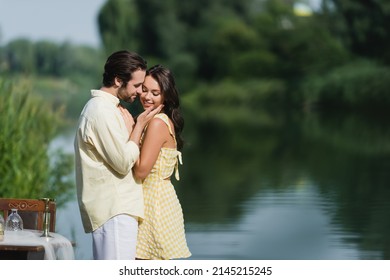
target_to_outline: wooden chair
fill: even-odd
[[[21,217],[23,221],[23,225],[25,229],[43,230],[44,215],[45,209],[45,201],[38,199],[30,199],[8,198],[0,198],[0,210],[3,214],[4,220],[6,220],[12,209],[17,209],[18,213]],[[56,212],[56,205],[55,201],[49,201],[49,232],[55,232]]]

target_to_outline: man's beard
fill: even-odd
[[[133,101],[132,96],[128,96],[126,90],[127,89],[123,86],[121,86],[118,90],[118,94],[117,94],[119,99],[129,103],[132,103]]]

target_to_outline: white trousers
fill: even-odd
[[[135,260],[136,243],[138,230],[138,222],[135,217],[124,214],[120,214],[110,219],[104,224],[93,232],[92,231],[93,254],[94,260]]]

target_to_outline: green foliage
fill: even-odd
[[[24,39],[17,39],[0,48],[0,72],[4,72],[14,74],[37,75],[55,77],[65,77],[63,76],[73,77],[79,75],[95,75],[101,69],[101,52],[93,48],[84,46],[73,46],[68,43],[58,44],[52,42],[46,41],[31,42]]]
[[[184,50],[187,42],[183,40],[186,36],[187,29],[185,23],[179,19],[179,13],[177,5],[176,7],[177,0],[168,0],[164,1],[154,0],[144,1],[140,0],[136,0],[137,5],[137,9],[142,15],[140,18],[140,26],[143,28],[139,35],[140,47],[140,51],[146,55],[156,56],[162,59],[169,59],[173,58]]]
[[[283,81],[284,92],[288,92],[278,99],[279,108],[295,107],[304,93],[306,104],[317,102],[318,98],[329,97],[333,102],[347,103],[353,106],[366,104],[369,99],[388,101],[382,92],[388,87],[386,71],[380,70],[377,77],[375,71],[351,68],[350,75],[341,67],[363,56],[373,58],[380,64],[386,64],[389,56],[387,23],[390,11],[390,5],[383,1],[349,1],[324,0],[322,7],[310,16],[300,16],[294,12],[294,3],[306,1],[262,0],[216,0],[212,1],[108,0],[99,13],[98,25],[104,50],[73,46],[67,43],[58,45],[44,41],[33,43],[26,40],[16,40],[0,48],[0,72],[18,76],[22,73],[37,80],[31,90],[61,104],[67,104],[68,116],[77,116],[88,97],[89,88],[100,86],[102,68],[106,55],[119,49],[128,49],[137,51],[147,59],[149,66],[159,63],[173,69],[181,95],[203,92],[205,88],[219,88],[222,81],[231,80],[246,86],[256,79],[260,83],[266,79]],[[361,88],[353,89],[354,80],[365,81]],[[369,97],[367,92],[378,89],[377,97]],[[348,88],[339,81],[339,77],[347,79]],[[270,106],[274,106],[274,102],[264,102]],[[200,110],[206,105],[198,103]],[[379,49],[376,53],[370,51]],[[217,104],[226,102],[221,100]]]
[[[283,101],[286,96],[285,84],[279,80],[263,80],[265,81],[249,80],[239,84],[229,80],[225,80],[211,86],[209,85],[204,85],[189,93],[183,97],[183,107],[186,113],[191,115],[201,122],[218,122],[228,124],[238,124],[243,123],[251,125],[275,125],[275,119],[271,111],[265,110],[267,108],[272,108],[277,104]]]
[[[36,69],[39,69],[39,73],[43,75],[49,75],[58,76],[62,74],[62,69],[65,69],[70,66],[62,64],[69,62],[63,59],[66,55],[63,56],[58,54],[60,53],[62,54],[64,50],[60,51],[56,44],[51,42],[45,41],[39,41],[34,45],[35,55],[35,60]],[[64,46],[65,51],[68,46]]]
[[[386,0],[325,0],[323,5],[327,7],[324,11],[324,16],[328,19],[329,25],[335,35],[340,37],[343,41],[354,54],[368,58],[384,61],[387,65],[390,63],[390,39],[389,35],[390,17],[390,3]]]
[[[325,75],[317,76],[313,77],[302,85],[306,104],[317,104],[322,105],[336,104],[346,106],[352,108],[372,108],[373,111],[387,106],[390,102],[390,96],[388,90],[390,86],[390,68],[367,61],[356,61],[341,67],[337,68]]]
[[[98,25],[102,42],[105,48],[106,54],[110,54],[115,51],[123,49],[128,49],[136,51],[139,49],[139,42],[136,38],[140,35],[139,24],[139,14],[136,8],[135,0],[109,0],[102,8],[98,16]]]
[[[6,47],[0,48],[1,51],[0,56],[1,61],[2,61],[0,70],[19,73],[22,72],[30,74],[36,71],[34,52],[31,42],[25,39],[19,39],[10,42]]]
[[[316,73],[320,73],[343,64],[349,59],[349,54],[347,50],[329,31],[326,23],[316,16],[306,17],[296,16],[290,6],[286,5],[283,1],[266,1],[262,10],[254,15],[254,25],[258,35],[266,42],[266,49],[275,57],[273,65],[274,70],[270,72],[283,79],[296,82]]]
[[[265,78],[280,78],[294,81],[302,78],[306,75],[324,71],[330,67],[338,66],[348,60],[348,53],[341,43],[330,34],[326,23],[315,17],[300,17],[295,15],[291,4],[284,1],[262,1],[248,0],[239,2],[235,1],[200,1],[193,3],[173,0],[167,1],[109,0],[100,13],[100,17],[108,22],[99,21],[103,41],[106,49],[112,50],[111,44],[128,48],[132,46],[146,57],[153,57],[172,67],[173,72],[183,71],[187,74],[187,81],[180,83],[186,86],[184,91],[197,84],[199,80],[212,83],[221,79],[232,78],[248,79]],[[109,16],[116,18],[115,23],[119,24],[120,18],[124,17],[133,19],[132,27],[128,26],[124,32],[118,32],[118,27],[109,24]],[[132,40],[132,45],[122,43],[129,38]],[[120,9],[125,2],[129,5],[125,9]],[[132,15],[141,13],[143,17],[132,17]],[[110,34],[110,39],[105,38]]]
[[[54,111],[50,104],[42,99],[32,95],[21,85],[14,87],[8,83],[0,81],[0,120],[1,133],[0,136],[0,154],[2,155],[0,159],[0,196],[5,197],[15,197],[36,198],[48,196],[55,198],[61,204],[68,196],[72,183],[64,178],[72,171],[72,161],[66,156],[60,153],[56,155],[48,155],[49,144],[56,134],[62,123],[63,110],[59,108]]]
[[[224,16],[222,17],[213,17],[214,21],[208,30],[211,34],[208,35],[210,39],[207,42],[205,57],[210,62],[209,71],[212,69],[212,76],[218,79],[222,77],[239,75],[253,77],[251,69],[252,69],[252,62],[245,59],[248,54],[250,55],[252,50],[257,49],[256,54],[260,53],[262,49],[262,43],[255,31],[241,19],[233,15],[229,17]],[[252,55],[250,59],[257,59],[261,56]],[[261,64],[267,59],[264,59],[259,63],[255,60],[253,63]]]
[[[32,93],[43,97],[47,100],[53,103],[56,107],[66,105],[66,111],[67,117],[73,118],[78,117],[82,107],[89,96],[89,92],[91,88],[98,88],[101,84],[101,70],[105,60],[103,53],[99,50],[86,46],[73,46],[69,44],[56,44],[44,41],[39,41],[34,43],[26,40],[15,40],[5,46],[0,48],[0,73],[16,83],[27,82]]]

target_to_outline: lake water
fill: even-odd
[[[390,130],[382,123],[347,115],[325,120],[319,116],[288,118],[277,127],[222,127],[209,124],[188,135],[189,140],[183,154],[184,164],[181,168],[181,181],[174,183],[183,208],[186,224],[187,241],[192,254],[191,259],[213,260],[238,259],[337,260],[390,259],[390,191],[388,171],[390,167]],[[58,210],[57,231],[76,242],[76,259],[92,259],[91,237],[83,231],[75,197]],[[52,145],[64,148],[66,152],[73,153],[73,132],[64,133]]]

